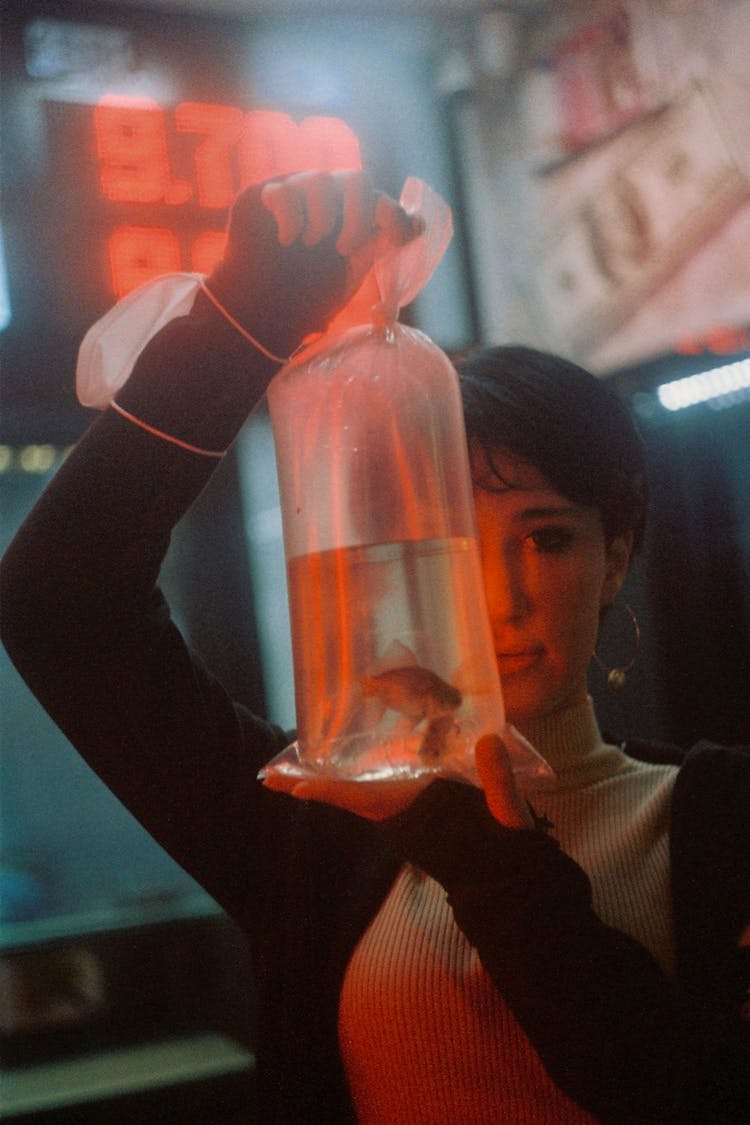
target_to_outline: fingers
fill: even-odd
[[[301,232],[302,242],[307,246],[314,246],[331,234],[337,222],[338,212],[336,186],[329,176],[312,174],[307,182],[303,213],[306,221]]]
[[[272,214],[276,222],[278,239],[282,246],[290,246],[299,239],[307,247],[316,245],[337,230],[336,250],[341,257],[369,255],[370,261],[385,248],[402,244],[423,230],[420,220],[408,215],[396,201],[375,190],[368,175],[360,170],[332,173],[305,172],[292,175],[265,185],[261,194],[262,205]]]
[[[300,784],[300,778],[301,777],[271,770],[262,774],[262,782],[265,787],[273,791],[292,793],[297,785]]]
[[[337,180],[342,200],[342,226],[336,242],[337,252],[343,257],[347,257],[371,238],[375,230],[377,201],[378,197],[368,176],[361,173],[340,174]]]
[[[375,227],[379,237],[388,244],[394,246],[402,245],[424,232],[424,222],[420,215],[410,215],[397,203],[388,196],[380,195],[377,200],[375,214]]]
[[[304,172],[267,184],[263,189],[260,199],[276,220],[279,242],[286,247],[300,239],[308,248],[316,245],[340,227],[335,249],[344,257],[372,236],[375,218],[376,194],[368,177],[360,172],[326,174],[322,173]]]
[[[430,782],[432,778],[428,776],[407,780],[397,780],[378,782],[350,781],[327,777],[311,777],[305,778],[286,776],[280,777],[271,770],[263,779],[263,784],[270,789],[286,793],[298,799],[322,802],[342,808],[374,821],[381,820],[403,811]]]
[[[486,735],[478,741],[475,748],[475,765],[482,785],[489,810],[498,822],[509,827],[524,828],[533,828],[534,823],[527,805],[518,790],[509,758],[502,741],[498,735]]]
[[[289,246],[301,238],[306,246],[314,246],[333,231],[338,215],[338,201],[335,186],[328,177],[314,173],[302,173],[279,181],[274,181],[264,186],[260,199],[276,220],[278,239],[281,245]]]
[[[293,796],[301,799],[328,803],[355,813],[365,819],[378,820],[385,818],[403,809],[416,794],[402,783],[377,783],[337,780],[310,779],[299,782],[291,792]]]

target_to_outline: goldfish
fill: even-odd
[[[459,690],[440,678],[437,674],[419,665],[398,667],[366,677],[362,680],[363,693],[367,696],[376,696],[386,707],[399,712],[415,720],[439,716],[454,711],[461,705],[462,696]]]
[[[462,704],[462,693],[429,669],[416,665],[397,667],[365,677],[361,682],[363,694],[370,697],[376,697],[384,707],[404,715],[414,727],[422,720],[427,720],[424,737],[420,747],[420,754],[424,757],[433,760],[439,757],[446,747],[446,738],[457,726],[452,715]]]
[[[436,761],[445,753],[448,748],[450,736],[460,734],[460,728],[451,712],[428,720],[423,739],[419,748],[419,753],[422,758],[429,761]]]

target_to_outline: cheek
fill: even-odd
[[[547,608],[547,617],[553,637],[549,638],[551,643],[556,643],[568,659],[579,664],[587,664],[595,646],[598,630],[600,606],[600,592],[604,569],[589,561],[588,565],[577,565],[566,568],[557,575],[555,581],[549,583],[544,598]]]

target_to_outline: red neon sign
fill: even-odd
[[[129,103],[103,101],[94,108],[94,129],[97,156],[100,162],[99,180],[102,194],[110,201],[144,203],[168,202],[177,203],[189,198],[190,185],[172,182],[164,113],[149,100],[133,100]]]
[[[239,191],[249,185],[302,170],[332,171],[362,167],[358,137],[341,119],[311,116],[298,124],[285,113],[261,110],[243,111],[234,106],[186,101],[168,111],[151,99],[108,95],[95,106],[93,117],[95,149],[99,165],[99,187],[102,197],[113,204],[138,205],[140,214],[132,224],[119,225],[109,238],[108,251],[111,287],[118,299],[138,284],[160,273],[184,269],[208,273],[223,251],[224,230],[198,228],[187,239],[180,221],[181,238],[161,212],[153,225],[140,208],[174,208],[176,217],[187,204],[217,214],[226,209]],[[177,150],[188,145],[188,159],[175,172]]]
[[[715,327],[699,335],[683,336],[673,344],[675,353],[686,355],[699,355],[707,352],[718,356],[729,355],[746,351],[750,348],[750,330],[744,327],[724,325]]]
[[[118,297],[158,274],[180,271],[182,267],[180,245],[175,231],[165,228],[130,226],[117,228],[111,235],[108,242],[110,273]]]
[[[232,154],[241,139],[244,114],[236,107],[191,102],[178,105],[174,112],[175,127],[181,132],[195,135],[201,138],[194,152],[196,190],[200,206],[222,208],[228,206],[234,194],[235,182],[232,166]]]

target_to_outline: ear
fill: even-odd
[[[606,567],[599,608],[604,609],[613,603],[623,583],[629,567],[633,548],[633,532],[630,531],[622,535],[614,537],[606,546]]]

